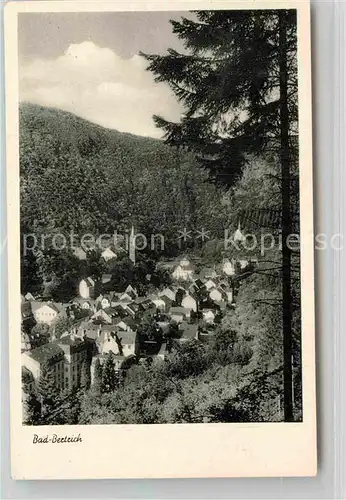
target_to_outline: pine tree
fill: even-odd
[[[24,424],[29,425],[40,425],[41,421],[41,404],[38,396],[35,390],[29,390],[24,392],[26,393],[24,404],[25,415],[24,418]]]
[[[41,425],[65,424],[66,403],[59,390],[56,386],[54,372],[51,366],[46,362],[42,367],[40,377],[37,384],[38,396],[41,402]]]
[[[99,358],[97,358],[95,364],[94,371],[93,384],[93,388],[97,391],[101,392],[102,384],[103,367],[102,366],[100,362]]]
[[[115,365],[112,353],[109,353],[104,364],[102,371],[102,382],[101,391],[106,393],[113,392],[116,387],[116,380]]]
[[[81,409],[81,400],[83,394],[78,387],[74,387],[66,390],[62,393],[62,398],[64,409],[64,415],[65,423],[69,425],[76,425],[79,421],[79,417]]]
[[[290,133],[295,134],[297,130],[297,109],[296,14],[295,10],[283,11],[262,11],[258,10],[234,11],[200,11],[196,13],[196,21],[184,18],[180,21],[172,21],[173,31],[183,42],[188,53],[183,55],[169,48],[167,55],[144,55],[150,62],[149,69],[154,72],[157,81],[166,82],[184,105],[185,111],[180,123],[172,123],[159,116],[154,117],[158,126],[164,129],[167,142],[174,145],[183,146],[196,152],[202,164],[210,168],[219,181],[231,185],[241,170],[245,155],[268,149],[275,141],[280,145],[280,68],[279,17],[283,17],[287,40],[285,50],[288,62],[287,85],[290,89],[288,106]]]
[[[89,361],[85,359],[83,362],[81,369],[81,374],[80,385],[81,389],[86,391],[90,388],[91,382],[91,378],[90,365]]]
[[[201,164],[209,169],[218,182],[231,186],[240,174],[247,155],[272,150],[279,157],[281,181],[282,201],[281,209],[283,250],[282,261],[284,372],[284,397],[285,421],[293,420],[292,389],[292,296],[291,253],[286,243],[286,237],[291,231],[292,209],[291,196],[293,168],[296,164],[298,155],[296,138],[298,127],[296,10],[272,10],[218,11],[197,11],[195,20],[183,18],[179,21],[172,21],[173,31],[184,43],[187,53],[181,54],[171,48],[166,55],[144,55],[150,63],[148,69],[154,73],[157,81],[167,83],[185,107],[180,123],[172,123],[159,116],[154,117],[156,124],[164,130],[167,143],[194,151]]]

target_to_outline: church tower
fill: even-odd
[[[130,259],[133,263],[135,266],[135,237],[134,228],[132,225],[131,232],[129,239],[129,257]]]
[[[239,221],[237,230],[235,231],[234,236],[233,238],[235,242],[240,242],[242,243],[247,240],[246,239],[241,230],[240,221]]]

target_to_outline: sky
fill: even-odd
[[[169,120],[178,121],[181,115],[182,108],[166,84],[155,82],[151,73],[146,70],[147,63],[139,54],[139,50],[148,53],[164,53],[170,47],[183,52],[182,42],[171,32],[170,19],[179,19],[183,15],[191,17],[191,14],[180,12],[134,12],[128,13],[112,12],[110,13],[23,13],[19,15],[18,26],[19,60],[19,84],[20,100],[58,108],[74,113],[97,124],[124,132],[159,138],[162,134],[161,130],[156,128],[152,119],[152,114],[158,114]]]

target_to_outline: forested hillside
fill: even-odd
[[[137,230],[144,232],[161,231],[171,235],[178,228],[192,224],[210,229],[210,224],[219,231],[223,226],[225,211],[223,201],[224,192],[209,182],[207,172],[198,167],[192,157],[166,145],[158,140],[144,138],[105,129],[65,112],[24,103],[20,110],[21,219],[24,232],[70,230],[98,233],[127,227],[134,224]]]

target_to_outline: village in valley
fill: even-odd
[[[168,274],[170,284],[156,287],[155,291],[142,296],[130,280],[121,291],[109,290],[109,285],[112,281],[112,275],[104,273],[98,279],[91,275],[79,280],[78,295],[68,302],[63,303],[38,297],[29,290],[21,297],[22,323],[21,343],[22,361],[23,400],[34,388],[42,374],[43,367],[49,366],[53,374],[56,388],[61,391],[77,389],[85,383],[85,372],[92,387],[95,379],[95,366],[104,364],[107,358],[111,357],[118,386],[124,380],[128,369],[135,364],[162,362],[171,350],[173,342],[184,343],[193,339],[207,343],[215,334],[216,328],[226,314],[230,314],[235,306],[238,287],[242,277],[253,273],[259,264],[256,258],[223,258],[221,262],[210,267],[202,266],[197,258],[184,256],[175,259],[156,262],[156,267]],[[101,257],[105,262],[116,261],[118,256],[114,249],[108,247],[103,250]],[[234,235],[234,241],[242,242],[244,237],[239,226]],[[135,264],[136,250],[130,246],[129,257]],[[77,253],[81,259],[85,258],[84,249],[78,249]],[[37,333],[37,325],[45,334]]]
[[[37,46],[26,68],[26,54],[21,54],[21,92],[19,110],[20,210],[20,292],[21,316],[17,316],[16,339],[21,328],[21,376],[23,419],[25,425],[71,425],[302,421],[301,275],[300,262],[300,176],[297,50],[297,18],[294,10],[230,10],[158,13],[156,32],[130,38],[134,44],[122,43],[148,21],[146,13],[128,13],[128,25],[117,15],[106,14],[120,33],[107,44],[94,33],[95,15],[91,15],[88,41],[73,42],[75,33],[57,29],[48,19],[53,41],[62,36],[55,76],[71,67],[71,74],[57,86],[44,78],[51,74],[52,60],[42,53],[42,64],[35,63],[43,44]],[[25,37],[18,48],[29,45]]]

